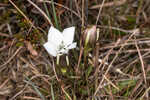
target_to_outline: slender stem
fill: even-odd
[[[67,55],[66,58],[67,66],[69,66],[69,59]]]
[[[57,55],[57,59],[56,64],[59,65],[59,61],[60,57],[61,56]]]

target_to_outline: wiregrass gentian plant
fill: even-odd
[[[75,31],[75,27],[70,27],[63,30],[63,32],[61,32],[52,26],[51,26],[48,33],[48,43],[47,41],[44,45],[45,50],[46,49],[49,54],[55,57],[57,56],[58,60],[57,58],[57,65],[59,62],[59,56],[65,54],[67,54],[70,49],[76,48],[77,43],[72,41],[74,40],[74,37]]]

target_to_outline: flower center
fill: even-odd
[[[59,51],[65,48],[65,45],[63,41],[62,41],[58,48],[58,52]]]
[[[68,52],[66,48],[66,46],[64,42],[62,41],[58,48],[58,54],[64,54]]]

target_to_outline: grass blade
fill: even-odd
[[[51,0],[52,4],[53,15],[54,17],[56,28],[60,30],[60,29],[57,18],[55,9],[54,2],[55,1]]]
[[[45,98],[41,93],[38,88],[38,86],[37,86],[26,77],[27,80],[24,80],[24,82],[25,82],[33,87],[34,91],[35,90],[42,100],[47,100]]]
[[[52,19],[50,17],[49,11],[45,2],[43,2],[45,10],[46,10],[47,16],[50,18],[48,19]]]
[[[55,100],[53,88],[52,84],[51,86],[51,90],[52,100]]]

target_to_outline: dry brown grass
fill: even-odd
[[[52,1],[36,0],[24,0],[20,1],[8,0],[4,0],[0,2],[0,100],[149,100],[150,98],[150,57],[150,27],[150,1],[148,0],[95,0],[55,0],[54,4],[55,6],[57,19],[53,16],[55,15],[52,9]],[[71,26],[75,26],[76,28],[75,40],[78,44],[78,48],[70,51],[68,55],[70,62],[69,66],[66,65],[65,56],[60,57],[60,65],[56,65],[56,58],[51,56],[44,50],[43,45],[46,40],[48,30],[51,24],[61,29]],[[81,36],[86,28],[92,25],[96,25],[100,30],[99,40],[88,47],[84,47]]]

